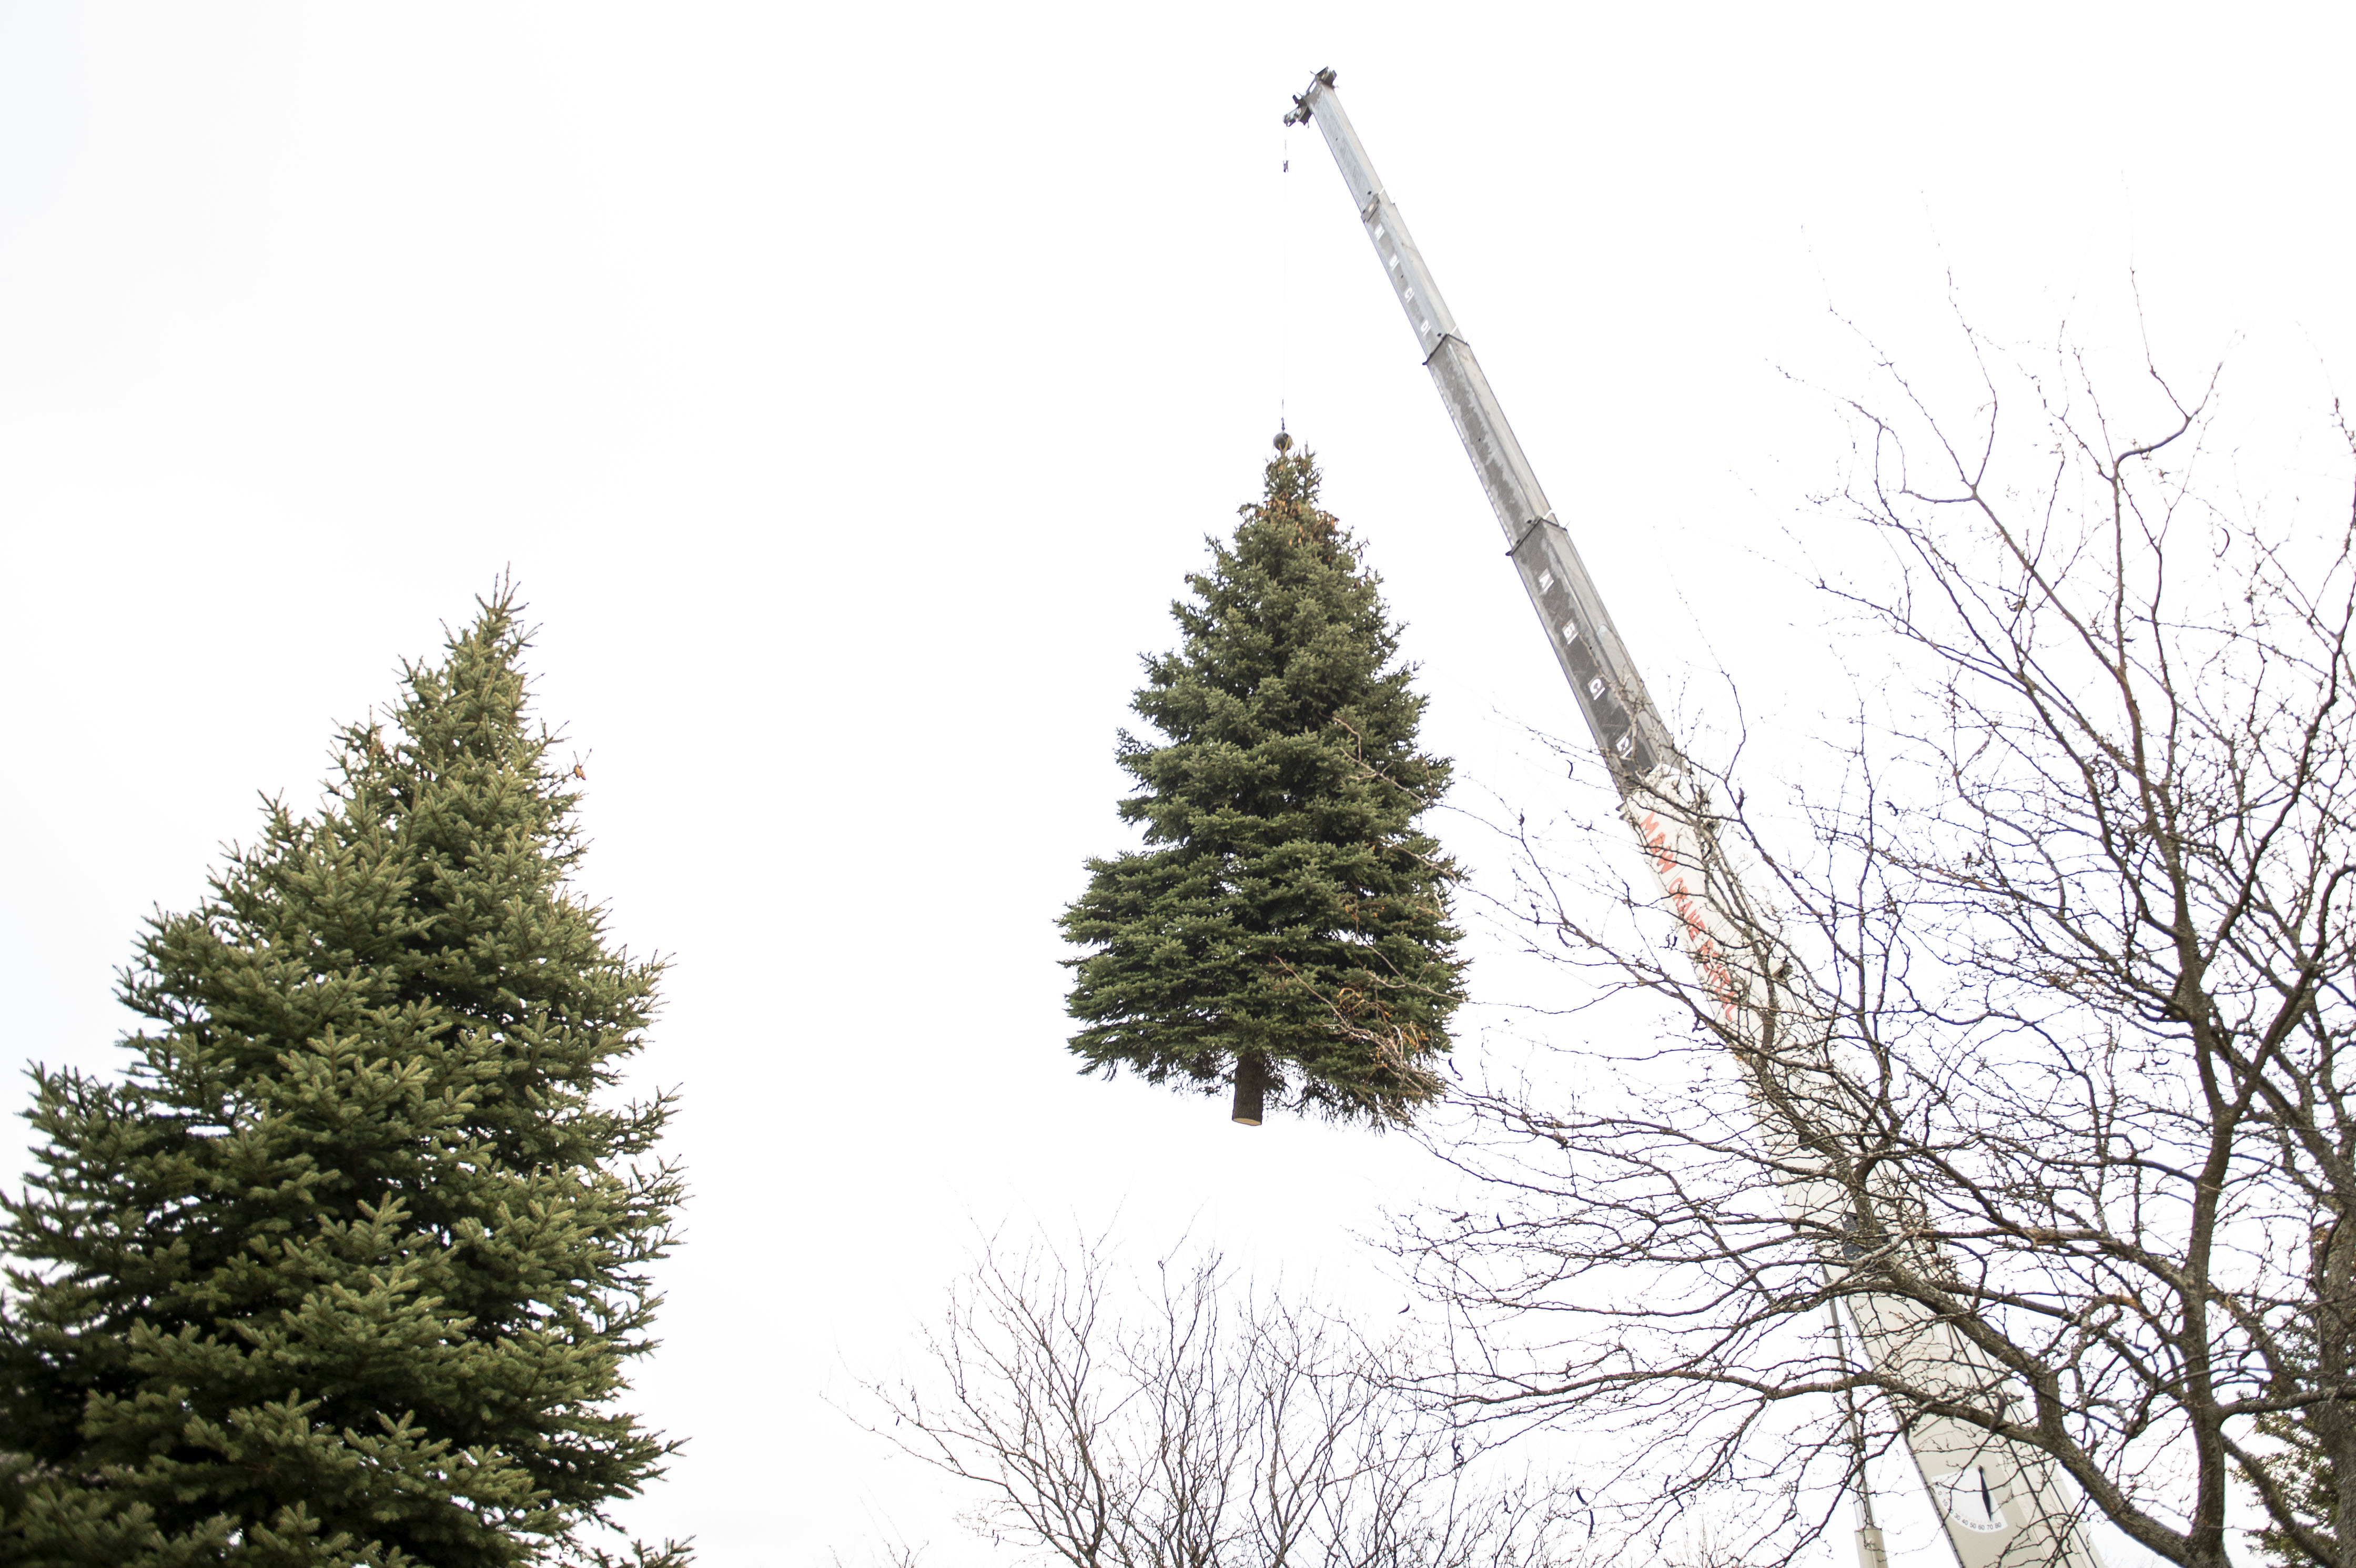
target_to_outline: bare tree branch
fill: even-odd
[[[1886,396],[1848,402],[1858,465],[1828,506],[1891,546],[1894,578],[1820,584],[1872,628],[1913,698],[1869,703],[1781,812],[1759,812],[1726,773],[1706,781],[1707,826],[1759,896],[1757,950],[1794,954],[1783,1030],[1763,1048],[1733,1028],[1605,834],[1568,863],[1516,821],[1522,870],[1498,917],[1607,996],[1647,1002],[1667,1026],[1640,1041],[1573,1047],[1575,1091],[1511,1084],[1465,1095],[1474,1132],[1431,1144],[1498,1195],[1496,1213],[1404,1220],[1398,1242],[1462,1324],[1458,1364],[1431,1380],[1475,1421],[1569,1423],[1627,1439],[1612,1503],[1626,1530],[1655,1532],[1709,1498],[1717,1537],[1746,1563],[1788,1562],[1820,1536],[1860,1461],[1832,1394],[1856,1399],[1869,1451],[1901,1453],[1911,1426],[1944,1417],[2049,1456],[2086,1505],[2166,1561],[2222,1568],[2228,1495],[2240,1485],[2265,1518],[2265,1547],[2289,1563],[2355,1567],[2356,1344],[2356,1122],[2340,1056],[2355,1026],[2356,892],[2355,519],[2251,519],[2210,499],[2217,376],[2186,396],[2147,363],[2139,390],[2106,402],[2089,357],[2065,343],[2044,361],[2023,362],[1972,335],[1981,406],[1954,422],[1886,361]],[[1893,1311],[1954,1353],[1911,1362],[1851,1360],[1825,1325],[1827,1309],[1859,1324]],[[1795,1209],[1780,1196],[1802,1182],[1831,1183],[1839,1203]]]
[[[927,1339],[924,1375],[863,1385],[882,1418],[862,1424],[975,1490],[969,1523],[985,1537],[1082,1568],[1530,1568],[1575,1561],[1565,1542],[1580,1540],[1559,1500],[1531,1484],[1486,1482],[1477,1446],[1437,1409],[1408,1397],[1393,1376],[1401,1347],[1376,1347],[1297,1300],[1260,1294],[1228,1275],[1215,1254],[1162,1262],[1134,1315],[1116,1312],[1117,1278],[1098,1249],[1084,1245],[1069,1262],[1037,1249],[1013,1258],[985,1250]]]

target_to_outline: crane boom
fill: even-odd
[[[1655,706],[1568,532],[1559,523],[1495,396],[1341,105],[1331,70],[1320,71],[1286,117],[1287,124],[1314,123],[1327,142],[1503,532],[1531,602],[1621,796],[1621,804],[1727,1034],[1750,1068],[1751,1093],[1783,1176],[1783,1201],[1805,1234],[1837,1232],[1849,1198],[1828,1175],[1810,1176],[1786,1107],[1800,1103],[1819,1125],[1842,1104],[1823,1044],[1772,910],[1755,899],[1718,841],[1704,795]],[[1962,1568],[2103,1568],[2049,1457],[1945,1414],[1918,1413],[1906,1425],[1909,1446]],[[1883,1375],[1929,1394],[2003,1409],[2014,1399],[2001,1367],[1953,1326],[1911,1299],[1865,1294],[1846,1301],[1865,1357]],[[1869,1507],[1858,1541],[1863,1568],[1885,1568]],[[1845,1262],[1837,1243],[1824,1247],[1826,1266],[1837,1273]]]
[[[1561,528],[1471,348],[1461,334],[1395,204],[1382,188],[1333,89],[1333,72],[1322,72],[1288,118],[1296,122],[1312,118],[1333,151],[1388,278],[1425,354],[1425,361],[1485,491],[1596,742],[1616,774],[1647,774],[1669,755],[1668,736],[1567,532]]]

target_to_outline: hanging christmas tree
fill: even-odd
[[[1262,500],[1241,509],[1243,521],[1173,609],[1184,640],[1174,652],[1151,658],[1132,708],[1163,737],[1158,746],[1122,733],[1118,760],[1139,784],[1119,812],[1143,829],[1145,849],[1088,863],[1089,884],[1061,920],[1068,939],[1093,950],[1076,959],[1068,1010],[1082,1026],[1070,1046],[1096,1071],[1130,1070],[1212,1092],[1232,1084],[1234,1120],[1257,1126],[1267,1101],[1338,1118],[1399,1125],[1439,1092],[1436,1058],[1450,1047],[1445,1026],[1463,996],[1446,896],[1454,867],[1415,822],[1447,787],[1451,765],[1416,749],[1424,698],[1411,688],[1412,666],[1394,662],[1398,636],[1349,534],[1318,505],[1314,457],[1280,438]]]
[[[568,879],[581,855],[573,768],[552,760],[553,736],[528,718],[517,605],[502,592],[433,664],[412,667],[389,723],[346,729],[325,806],[308,817],[272,804],[258,844],[233,854],[196,910],[155,918],[123,981],[123,1001],[145,1020],[123,1078],[35,1071],[36,1174],[0,1208],[10,1285],[0,1320],[0,1563],[498,1568],[579,1556],[584,1530],[659,1473],[669,1445],[617,1406],[628,1361],[651,1348],[648,1263],[665,1251],[680,1180],[652,1155],[669,1101],[615,1102],[616,1072],[642,1043],[659,968],[619,951]]]

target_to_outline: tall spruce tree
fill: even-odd
[[[1425,698],[1411,689],[1412,666],[1393,663],[1398,636],[1349,534],[1316,503],[1320,478],[1312,453],[1287,453],[1281,437],[1260,502],[1245,506],[1232,542],[1212,541],[1212,569],[1188,576],[1194,598],[1172,606],[1184,639],[1177,651],[1149,658],[1132,708],[1165,738],[1158,746],[1122,732],[1118,760],[1140,786],[1118,809],[1124,821],[1142,825],[1146,849],[1087,862],[1089,885],[1061,918],[1068,939],[1096,950],[1076,958],[1068,1011],[1083,1024],[1070,1047],[1096,1070],[1130,1068],[1152,1081],[1180,1081],[1210,1092],[1233,1085],[1235,1120],[1258,1125],[1265,1099],[1336,1118],[1401,1124],[1439,1090],[1434,1058],[1448,1048],[1447,1020],[1463,997],[1446,895],[1454,867],[1415,822],[1446,788],[1451,764],[1416,749]]]
[[[608,1506],[656,1477],[670,1446],[616,1407],[627,1361],[651,1348],[648,1263],[666,1251],[680,1176],[653,1155],[670,1101],[610,1102],[618,1066],[642,1045],[659,969],[610,945],[601,912],[567,885],[582,853],[572,768],[552,760],[557,737],[527,717],[519,606],[504,587],[434,663],[411,666],[391,721],[342,731],[327,799],[315,816],[270,804],[259,843],[232,854],[198,909],[152,918],[120,994],[146,1021],[121,1079],[34,1070],[37,1170],[4,1208],[9,1287],[0,1337],[0,1563],[161,1568],[197,1564],[471,1568],[600,1557],[592,1535]],[[640,1562],[677,1559],[669,1544],[629,1553]]]

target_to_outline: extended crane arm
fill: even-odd
[[[1799,1152],[1791,1107],[1805,1107],[1798,1120],[1839,1122],[1842,1099],[1823,1051],[1825,1028],[1810,1020],[1804,983],[1767,906],[1756,900],[1719,845],[1704,799],[1658,714],[1570,538],[1558,522],[1494,394],[1337,99],[1331,70],[1319,72],[1285,120],[1317,124],[1332,152],[1504,533],[1528,595],[1622,798],[1622,805],[1720,1021],[1749,1070],[1764,1134],[1780,1152]],[[1952,1417],[1916,1412],[1906,1428],[1909,1448],[1939,1505],[1948,1540],[1965,1568],[2101,1568],[2051,1461]],[[1867,1293],[1847,1302],[1867,1359],[1900,1384],[2003,1402],[2006,1378],[1971,1342],[1909,1300]],[[1848,1202],[1828,1174],[1786,1177],[1783,1200],[1803,1232],[1826,1237]],[[1865,1568],[1881,1568],[1879,1538],[1869,1518],[1858,1540]],[[1840,1269],[1838,1247],[1828,1247],[1827,1268]],[[1804,1171],[1806,1158],[1781,1162]]]
[[[1420,345],[1430,371],[1473,465],[1600,749],[1623,781],[1641,778],[1674,756],[1667,735],[1574,545],[1558,522],[1473,353],[1461,333],[1396,206],[1382,187],[1333,91],[1333,72],[1322,70],[1286,120],[1315,123],[1345,177],[1360,217]]]

